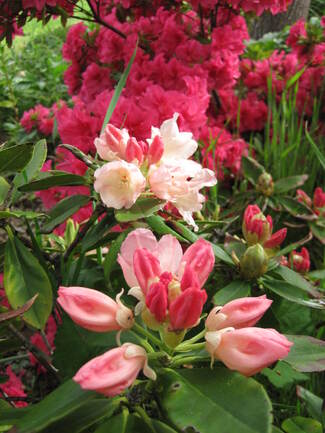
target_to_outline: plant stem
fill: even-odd
[[[210,361],[210,357],[209,356],[202,358],[204,357],[192,356],[185,357],[186,357],[176,358],[174,359],[171,364],[171,367],[175,367],[184,365],[185,364],[191,364],[201,362],[206,362]]]
[[[169,352],[169,350],[161,340],[160,340],[151,333],[143,328],[143,327],[136,323],[134,323],[133,328],[136,331],[144,336],[152,343],[160,348],[165,350]]]
[[[29,358],[29,354],[25,353],[27,354],[24,354],[13,356],[8,357],[0,359],[0,364],[3,364],[10,363],[10,362],[22,359],[26,359]]]
[[[206,331],[206,329],[203,330],[195,336],[190,339],[186,340],[178,345],[175,349],[175,351],[183,351],[183,348],[189,346],[187,345],[191,345],[201,339],[204,338]]]
[[[178,346],[175,350],[176,351],[181,352],[185,352],[193,350],[200,350],[204,348],[205,346],[205,342],[201,342],[203,343],[189,344],[185,344],[181,347]]]

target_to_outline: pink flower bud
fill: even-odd
[[[238,371],[247,377],[255,374],[276,361],[285,358],[288,354],[293,343],[287,340],[287,338],[273,329],[267,329],[251,327],[235,330],[229,329],[225,331],[207,332],[206,337],[207,343],[206,347],[212,357],[218,359],[224,363],[229,369]]]
[[[287,229],[286,228],[282,228],[284,229],[281,229],[272,235],[264,244],[264,248],[274,248],[282,243],[286,237],[287,233]]]
[[[154,316],[158,322],[163,322],[165,319],[167,314],[168,300],[168,285],[164,284],[162,281],[152,283],[149,289],[145,298],[147,306],[149,310]]]
[[[126,145],[125,157],[126,161],[130,163],[135,161],[135,160],[140,164],[141,164],[144,158],[143,151],[142,147],[134,137],[132,137],[128,140],[127,147]]]
[[[272,218],[269,216],[265,217],[257,205],[248,205],[244,213],[243,223],[242,228],[243,233],[246,240],[249,245],[253,245],[257,243],[263,244],[270,236],[272,232]]]
[[[271,305],[273,301],[266,298],[266,294],[259,297],[249,297],[236,299],[226,304],[222,307],[214,307],[207,317],[205,324],[208,331],[215,331],[229,327],[233,327],[237,329],[246,327],[250,327],[254,325],[259,321],[266,311]]]
[[[295,250],[291,252],[289,261],[292,268],[293,269],[297,272],[301,273],[305,273],[309,271],[310,267],[310,259],[308,250],[304,247],[303,246],[300,253],[296,251]]]
[[[160,136],[156,135],[153,139],[148,151],[148,159],[149,165],[158,163],[159,162],[164,152],[164,145],[162,140]]]
[[[104,160],[111,161],[119,159],[124,159],[125,155],[126,146],[129,139],[129,135],[126,129],[121,130],[117,128],[111,124],[108,124],[105,129],[104,133],[100,135],[100,137],[95,139],[95,146],[98,153],[100,157]]]
[[[192,327],[196,325],[200,318],[202,312],[203,306],[207,299],[207,295],[205,291],[199,289],[193,288],[189,288],[182,292],[174,301],[170,303],[169,310],[170,322],[172,330],[180,330]]]
[[[312,207],[312,201],[310,197],[302,190],[301,189],[297,189],[296,193],[296,197],[299,202],[304,204],[309,207]]]
[[[145,190],[146,180],[137,166],[121,160],[108,163],[97,169],[94,174],[95,179],[94,186],[95,191],[100,194],[101,199],[106,206],[118,209],[124,208],[128,209],[134,204],[141,193]]]
[[[313,204],[314,208],[316,214],[325,217],[325,192],[319,187],[317,187],[314,192],[313,200]]]
[[[82,389],[95,391],[109,397],[116,396],[133,384],[137,376],[142,369],[144,374],[151,379],[155,381],[156,375],[149,367],[147,361],[147,356],[145,350],[140,346],[129,343],[125,343],[121,347],[115,348],[93,359],[84,365],[76,374],[73,379],[75,382],[79,383]]]
[[[197,274],[193,270],[190,265],[186,265],[185,268],[181,281],[181,290],[183,291],[189,288],[190,287],[194,287],[200,289],[201,287],[199,279]]]
[[[208,278],[214,266],[215,259],[212,247],[210,243],[203,239],[200,239],[197,241],[187,249],[183,257],[182,261],[189,265],[196,274],[198,278],[201,288]]]
[[[139,248],[134,252],[133,259],[133,265],[136,277],[139,284],[144,294],[146,295],[150,286],[153,282],[158,281],[160,276],[161,272],[160,264],[158,258],[156,257],[150,252],[145,248]]]
[[[66,311],[74,322],[86,329],[97,332],[106,332],[116,330],[128,329],[132,327],[134,322],[133,314],[131,310],[123,305],[117,296],[117,302],[106,295],[96,290],[82,287],[66,287],[60,286],[58,293],[58,302],[62,308]]]

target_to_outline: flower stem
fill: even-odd
[[[134,323],[133,328],[133,330],[144,336],[153,344],[157,346],[161,349],[166,350],[169,354],[169,350],[165,344],[155,336],[151,333],[138,324],[136,323]]]
[[[181,366],[185,364],[191,364],[201,362],[206,362],[210,361],[210,357],[208,356],[204,357],[196,356],[184,356],[186,357],[174,358],[174,359],[171,364],[170,368]]]
[[[182,351],[190,345],[191,345],[201,339],[204,338],[206,331],[206,329],[204,329],[204,330],[197,334],[197,335],[190,339],[186,340],[178,345],[175,349],[175,351]]]
[[[180,347],[178,346],[175,350],[175,351],[182,352],[187,352],[193,350],[200,350],[204,348],[205,347],[205,343],[203,341],[202,343],[190,344],[185,344]]]

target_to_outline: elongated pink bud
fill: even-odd
[[[253,245],[257,243],[263,244],[270,236],[272,232],[272,218],[269,216],[265,217],[257,205],[248,205],[244,213],[242,229],[244,236],[246,240],[249,245]]]
[[[286,237],[287,233],[287,229],[285,228],[283,228],[276,232],[265,242],[263,246],[266,248],[274,248],[282,243]]]
[[[135,274],[141,288],[144,294],[146,295],[150,286],[153,282],[158,281],[161,271],[159,260],[149,251],[145,248],[139,248],[135,250],[133,258],[133,265]]]
[[[163,282],[159,281],[159,282],[152,283],[147,293],[146,298],[146,304],[149,310],[154,316],[158,322],[163,322],[165,319],[167,314],[168,300],[168,287]]]
[[[140,145],[136,139],[136,138],[132,137],[128,140],[127,147],[126,145],[125,157],[126,161],[130,163],[136,161],[140,164],[141,164],[144,158],[143,151],[142,147]]]
[[[125,129],[120,130],[113,125],[109,123],[99,138],[96,138],[94,143],[99,156],[103,159],[108,161],[112,161],[118,159],[124,159],[125,155],[126,146],[129,139],[129,135],[127,130]]]
[[[292,343],[283,335],[272,329],[267,329],[251,327],[234,330],[228,332],[216,331],[216,333],[211,332],[207,333],[206,339],[211,341],[207,343],[207,349],[213,357],[223,362],[229,369],[238,371],[246,376],[254,375],[277,360],[285,358],[288,354],[293,343]],[[214,338],[213,334],[219,333],[219,338]]]
[[[266,298],[266,294],[259,297],[250,297],[240,298],[229,302],[222,307],[216,307],[212,309],[207,318],[205,324],[208,331],[215,331],[229,327],[233,327],[237,329],[246,327],[250,327],[254,325],[259,321],[266,311],[271,305],[273,301]]]
[[[181,330],[189,328],[195,326],[199,320],[202,312],[203,306],[207,299],[207,295],[205,290],[201,290],[196,288],[189,288],[184,291],[170,304],[169,309],[169,313],[171,328],[171,330]]]
[[[66,287],[60,286],[58,293],[58,302],[61,306],[69,315],[75,323],[86,329],[97,332],[106,332],[116,330],[129,329],[133,324],[133,314],[131,310],[121,304],[119,300],[116,302],[106,295],[96,290],[82,287]]]
[[[189,265],[196,274],[201,288],[208,278],[214,266],[215,259],[212,247],[210,243],[203,239],[200,239],[197,241],[187,249],[183,257],[182,261],[187,265]]]
[[[164,145],[162,140],[160,136],[156,135],[153,139],[148,151],[148,159],[149,165],[154,164],[156,164],[161,158],[164,152]]]
[[[181,281],[181,290],[183,291],[189,288],[189,287],[193,287],[199,289],[201,288],[200,282],[197,273],[193,271],[193,270],[189,264],[187,266],[186,264],[184,271]]]
[[[137,376],[142,369],[144,374],[155,381],[156,375],[149,367],[147,361],[147,356],[145,350],[140,346],[129,343],[125,343],[121,347],[115,348],[93,359],[84,365],[76,374],[72,380],[80,384],[81,388],[88,390],[92,390],[110,397],[117,395],[133,384]]]

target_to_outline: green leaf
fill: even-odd
[[[163,208],[165,202],[155,198],[139,198],[134,205],[130,208],[126,210],[119,210],[115,211],[115,217],[117,221],[121,223],[139,220],[139,219],[148,217],[152,215]]]
[[[90,200],[90,196],[82,195],[73,195],[63,199],[49,211],[48,215],[49,219],[41,228],[41,233],[48,233],[52,232],[55,227],[62,223],[81,208],[87,204]]]
[[[274,193],[279,194],[281,194],[288,191],[292,189],[296,189],[298,187],[302,185],[307,181],[308,177],[308,175],[298,175],[296,176],[292,176],[280,179],[274,183]]]
[[[319,148],[310,135],[307,129],[307,125],[306,124],[305,132],[308,140],[311,145],[312,149],[314,152],[318,160],[322,166],[325,171],[325,155],[321,152]]]
[[[310,279],[320,280],[325,279],[325,269],[322,269],[318,270],[312,271],[307,274]]]
[[[296,382],[300,382],[309,380],[309,376],[295,370],[287,363],[283,361],[279,361],[273,369],[266,368],[260,373],[267,377],[271,384],[280,389],[295,384]]]
[[[287,338],[294,343],[290,350],[289,354],[284,360],[297,370],[302,372],[325,371],[325,342],[312,337],[307,336],[293,335],[287,335]]]
[[[324,227],[316,222],[312,222],[311,224],[310,222],[310,227],[313,234],[322,244],[325,244],[325,227]]]
[[[292,285],[296,286],[305,291],[312,294],[316,295],[318,294],[314,289],[312,285],[303,277],[299,274],[291,269],[285,266],[278,266],[274,271],[273,269],[273,274],[279,275],[280,276],[286,281]]]
[[[131,57],[129,62],[125,70],[121,76],[117,85],[114,91],[114,93],[105,116],[101,131],[102,134],[111,117],[116,106],[121,93],[125,85],[132,65],[136,55],[137,49],[137,43],[136,46]]]
[[[306,406],[308,412],[311,417],[316,419],[320,422],[324,424],[325,418],[325,411],[323,399],[317,396],[308,390],[300,386],[297,386],[297,396],[305,402]]]
[[[317,421],[310,418],[306,418],[298,416],[291,418],[287,419],[283,422],[281,426],[285,433],[323,433],[322,425]]]
[[[135,415],[125,411],[113,417],[108,421],[101,425],[95,432],[96,433],[142,433],[155,433],[155,430],[145,423],[141,417]]]
[[[273,426],[272,425],[272,429],[271,433],[283,433],[283,431],[278,428],[279,427]]]
[[[63,418],[78,408],[83,404],[96,396],[96,394],[92,392],[82,390],[78,384],[71,380],[69,380],[48,395],[39,403],[31,407],[31,410],[15,424],[18,428],[17,433],[36,433],[41,431],[54,422]]]
[[[48,189],[55,186],[70,186],[87,185],[87,181],[85,177],[80,175],[72,174],[68,174],[64,172],[58,172],[52,171],[51,174],[47,174],[40,179],[31,182],[25,185],[18,187],[19,191],[26,192],[44,190]]]
[[[6,175],[17,172],[23,169],[31,159],[33,152],[34,146],[29,144],[20,144],[22,145],[17,145],[0,149],[0,171],[1,175]]]
[[[245,157],[245,155],[242,159],[241,165],[245,176],[249,179],[251,183],[256,184],[260,175],[264,173],[265,171],[264,167],[261,165],[254,159],[250,157]]]
[[[177,372],[170,369],[163,370],[159,376],[159,383],[161,387],[159,398],[161,406],[167,418],[181,431],[197,431],[201,433],[227,433],[231,432],[250,433],[268,433],[271,428],[272,417],[271,412],[271,403],[263,387],[254,380],[246,378],[223,367],[212,369],[203,368]]]
[[[29,211],[13,210],[15,211],[9,210],[11,211],[0,211],[0,219],[13,218],[17,218],[38,219],[42,217],[46,217],[47,215],[42,213],[32,212],[34,211]]]
[[[294,198],[290,197],[278,196],[276,198],[277,202],[281,205],[291,214],[295,217],[308,218],[312,218],[314,217],[311,211],[307,206],[302,203],[301,203]]]
[[[146,218],[146,221],[149,226],[156,234],[160,235],[171,234],[171,235],[176,237],[180,242],[188,243],[187,239],[186,239],[178,234],[175,230],[171,229],[165,222],[165,220],[161,217],[157,215],[153,215]]]
[[[13,182],[16,188],[30,181],[38,174],[42,167],[45,161],[47,154],[47,149],[46,140],[44,139],[36,143],[35,148],[34,146],[32,157],[28,163],[25,167],[22,173],[17,174],[14,179]]]
[[[229,284],[225,287],[221,289],[214,295],[213,300],[213,304],[222,306],[226,304],[226,303],[238,298],[242,298],[250,295],[250,285],[248,282],[240,280],[235,280]]]
[[[74,323],[67,314],[62,314],[62,322],[58,329],[55,338],[55,345],[56,349],[54,353],[53,362],[54,366],[59,370],[59,375],[65,379],[70,378],[81,368],[81,366],[93,358],[116,346],[115,332],[101,333],[92,332],[84,329]]]
[[[42,432],[47,433],[78,433],[88,428],[106,418],[110,418],[118,405],[118,401],[111,399],[106,399],[102,398],[89,401],[84,404],[60,420],[53,423]]]
[[[268,289],[282,297],[292,302],[298,303],[298,304],[317,309],[325,309],[325,302],[320,299],[308,299],[306,294],[304,290],[303,290],[298,287],[281,280],[270,279],[262,278],[263,285]]]
[[[113,269],[117,262],[117,257],[123,242],[131,230],[126,230],[120,234],[116,240],[111,243],[108,253],[106,255],[103,266],[104,268],[104,272],[105,280],[109,281],[110,277],[110,275]]]
[[[35,295],[38,293],[38,296],[30,310],[23,315],[25,321],[37,329],[44,329],[46,323],[52,309],[52,292],[51,283],[46,273],[38,261],[28,249],[17,238],[10,235],[6,246],[5,253],[4,278],[4,284],[6,292],[10,305],[15,309],[19,308]]]
[[[97,247],[102,244],[102,239],[106,243],[105,239],[106,235],[110,232],[112,228],[116,223],[114,217],[112,213],[107,213],[104,218],[101,219],[98,223],[94,225],[88,230],[81,243],[81,252],[84,253]]]
[[[10,188],[10,186],[6,180],[2,177],[0,175],[0,205],[3,204],[3,203],[7,196],[8,192]]]

